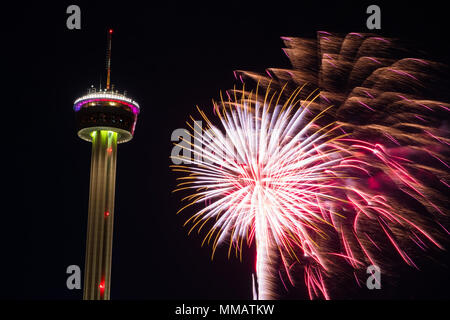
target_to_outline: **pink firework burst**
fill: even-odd
[[[252,79],[258,82],[255,91],[235,90],[227,91],[228,99],[214,104],[217,121],[210,121],[204,112],[198,110],[208,125],[204,132],[193,135],[194,143],[183,141],[180,145],[193,151],[194,159],[179,157],[186,165],[174,165],[172,170],[182,172],[178,189],[190,192],[183,200],[188,202],[181,210],[192,206],[196,212],[185,222],[192,225],[190,231],[209,228],[203,242],[212,242],[213,255],[218,245],[227,244],[230,250],[242,254],[243,244],[255,244],[257,288],[254,295],[260,299],[276,298],[279,285],[297,285],[298,274],[302,273],[310,298],[331,298],[328,279],[336,279],[348,273],[359,283],[358,272],[373,264],[387,270],[391,262],[397,259],[414,268],[419,268],[415,258],[416,250],[444,249],[442,242],[449,240],[445,225],[448,209],[446,194],[450,178],[448,168],[448,116],[449,104],[436,100],[445,84],[433,76],[445,66],[428,60],[396,56],[407,52],[394,46],[394,41],[368,35],[352,33],[342,37],[328,33],[325,38],[320,32],[318,41],[307,39],[283,38],[288,47],[285,51],[294,69],[269,69],[267,75],[237,70],[235,76],[242,81]],[[433,82],[432,90],[426,86]]]

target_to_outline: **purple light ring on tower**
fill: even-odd
[[[101,101],[116,103],[128,106],[136,116],[140,112],[140,108],[138,104],[134,101],[122,95],[118,94],[105,93],[100,95],[98,94],[89,94],[85,96],[81,97],[74,102],[74,110],[79,111],[83,106],[92,102]]]

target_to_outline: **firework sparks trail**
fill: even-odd
[[[204,205],[185,222],[192,225],[190,231],[210,227],[203,242],[213,242],[213,255],[218,245],[228,242],[230,255],[232,250],[242,255],[243,243],[256,243],[257,298],[262,299],[277,298],[276,285],[280,277],[295,286],[295,265],[302,265],[305,282],[310,297],[330,298],[325,279],[337,271],[342,260],[356,270],[372,265],[382,265],[386,250],[395,252],[407,264],[416,268],[407,239],[423,249],[429,247],[444,249],[435,231],[437,225],[446,230],[434,217],[446,216],[446,205],[440,194],[449,180],[446,164],[449,139],[445,138],[446,128],[431,121],[430,113],[441,114],[448,111],[449,104],[419,98],[417,94],[405,93],[396,84],[400,82],[410,90],[421,86],[417,81],[427,73],[418,71],[410,65],[431,66],[431,62],[418,59],[405,59],[394,61],[381,57],[368,55],[375,41],[377,48],[391,44],[389,40],[350,34],[344,39],[328,35],[320,38],[323,59],[333,63],[321,64],[318,77],[312,70],[312,61],[311,41],[301,42],[297,39],[283,38],[292,47],[285,51],[294,65],[294,70],[271,69],[268,77],[241,71],[239,75],[259,81],[255,91],[235,90],[227,93],[229,98],[213,105],[220,122],[221,129],[211,122],[203,111],[198,110],[208,126],[200,143],[191,143],[194,159],[181,158],[188,165],[174,165],[172,169],[183,173],[177,190],[186,190],[191,193],[183,199],[189,203],[180,210],[196,205]],[[331,74],[337,70],[351,81],[351,90],[337,87]],[[413,207],[418,205],[433,218],[426,218]],[[425,154],[438,161],[439,166],[430,160],[416,161]],[[347,116],[360,113],[353,124]],[[418,114],[428,125],[416,124]],[[322,89],[320,93],[309,88],[312,84]],[[441,181],[437,187],[430,180]],[[388,109],[396,106],[396,114]]]

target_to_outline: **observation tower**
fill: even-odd
[[[133,136],[138,115],[140,110],[138,103],[128,97],[113,90],[110,83],[111,65],[111,42],[113,30],[111,28],[108,33],[107,66],[107,78],[106,89],[97,90],[93,88],[89,89],[87,94],[75,100],[74,107],[78,135],[81,139],[92,142],[89,203],[88,214],[85,270],[84,275],[83,300],[109,300],[110,294],[114,209],[117,148],[117,144],[130,141]]]

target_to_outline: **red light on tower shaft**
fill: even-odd
[[[109,29],[109,33],[112,34],[113,33],[113,29]]]
[[[103,277],[99,285],[100,293],[101,297],[102,296],[104,295],[105,287],[105,281]]]

